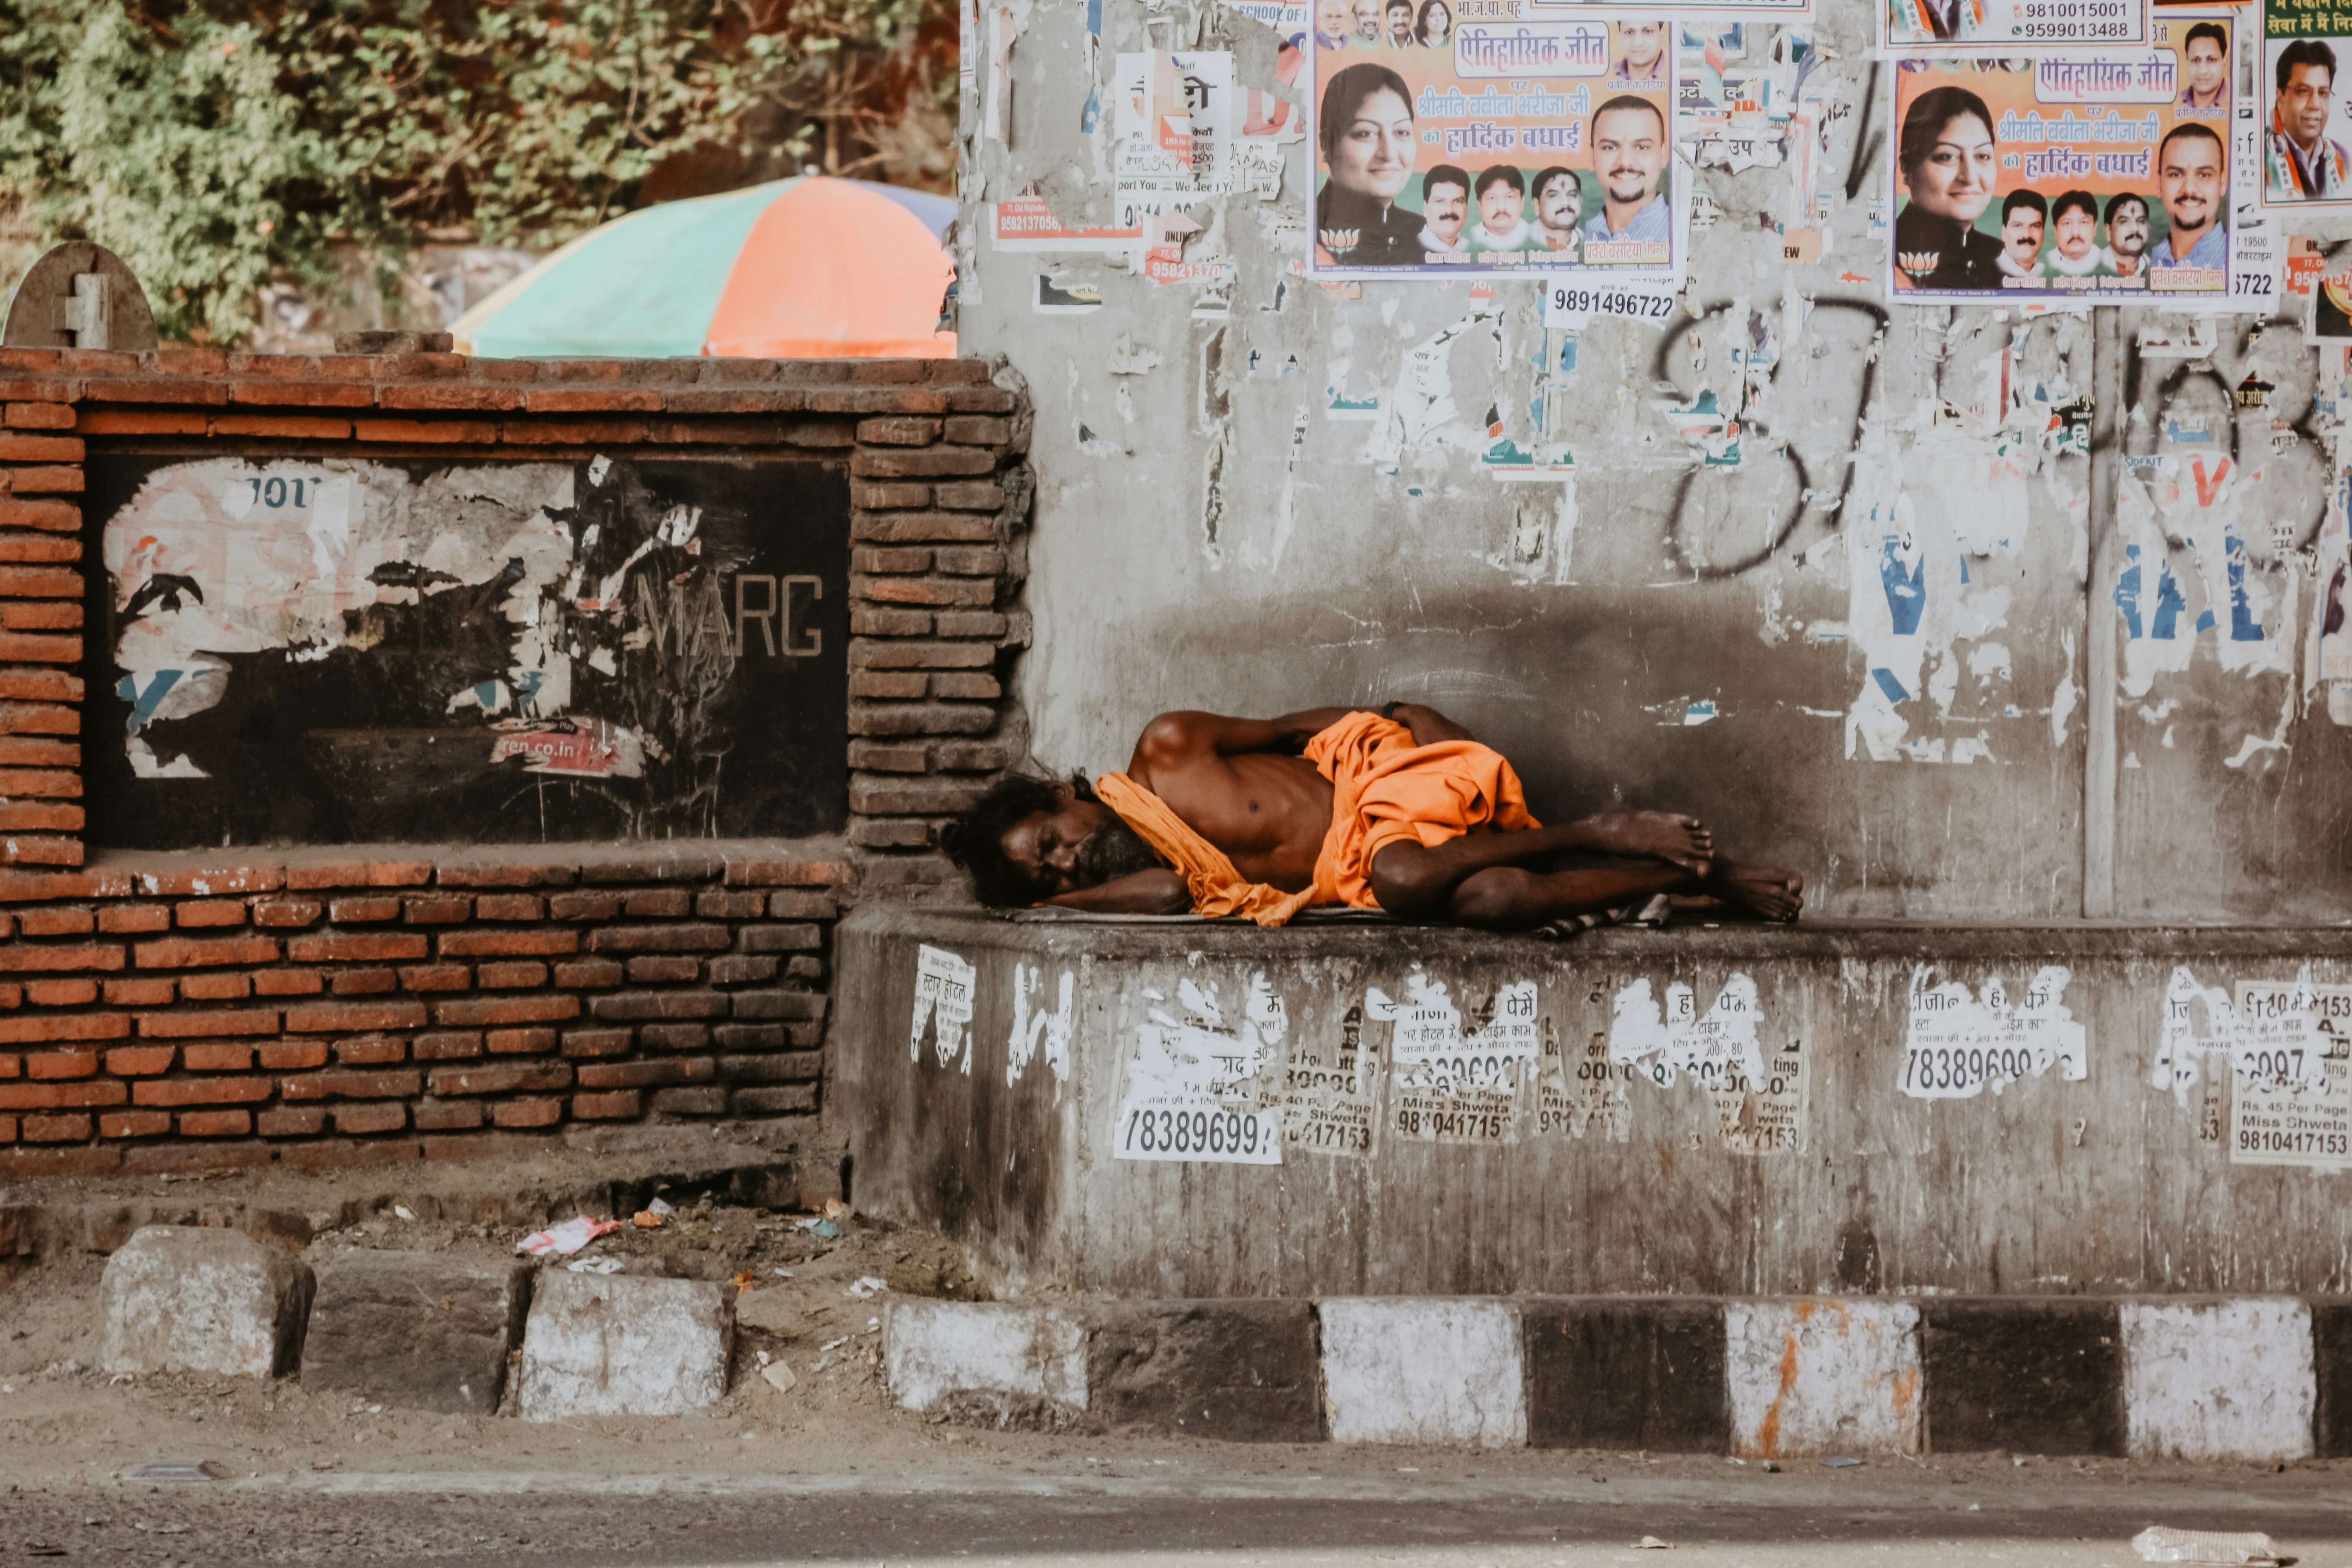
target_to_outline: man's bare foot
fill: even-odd
[[[1701,884],[1701,891],[1770,921],[1795,921],[1802,909],[1803,877],[1794,871],[1759,863],[1742,863],[1717,857]]]
[[[1695,817],[1662,812],[1606,813],[1587,818],[1582,825],[1594,837],[1596,852],[1664,860],[1705,878],[1714,854],[1710,831]]]

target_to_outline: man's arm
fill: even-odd
[[[1045,900],[1046,904],[1095,913],[1116,914],[1181,914],[1190,912],[1192,907],[1191,893],[1182,875],[1168,868],[1156,868],[1118,878],[1095,887],[1060,895]]]
[[[1138,742],[1129,772],[1142,776],[1155,763],[1164,764],[1206,754],[1227,756],[1253,753],[1299,754],[1316,734],[1358,711],[1383,711],[1374,708],[1340,706],[1307,710],[1267,720],[1236,718],[1195,710],[1176,710],[1159,715],[1147,725]],[[1469,731],[1433,709],[1417,703],[1397,702],[1385,710],[1411,731],[1417,745],[1473,738]]]

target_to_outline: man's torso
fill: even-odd
[[[1301,890],[1312,883],[1315,864],[1330,825],[1333,794],[1329,782],[1303,757],[1253,753],[1228,757],[1200,752],[1131,763],[1129,776],[1155,795],[1200,835],[1226,854],[1242,877],[1287,891]]]

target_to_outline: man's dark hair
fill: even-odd
[[[1916,170],[1929,157],[1949,122],[1963,117],[1975,117],[1985,128],[1989,137],[1993,136],[1993,121],[1983,99],[1969,90],[1954,86],[1941,86],[1922,94],[1906,110],[1899,135],[1896,163],[1906,183],[1912,180]]]
[[[2117,211],[2126,204],[2137,204],[2140,206],[2143,218],[2148,217],[2152,212],[2152,205],[2149,198],[2137,193],[2125,192],[2116,195],[2109,198],[2105,213],[2106,220],[2112,228]]]
[[[2226,33],[2219,25],[2210,22],[2203,22],[2191,26],[2182,42],[2181,56],[2185,60],[2189,47],[2201,38],[2211,39],[2221,50],[2226,59],[2228,52],[2228,40]]]
[[[2029,189],[2019,189],[2011,192],[2004,199],[2002,206],[2002,218],[2004,226],[2012,212],[2021,209],[2029,209],[2046,218],[2049,211],[2045,199],[2038,193]]]
[[[982,904],[997,909],[1036,903],[1041,896],[1034,881],[1012,862],[1002,844],[1005,833],[1032,816],[1057,811],[1063,805],[1062,784],[1031,775],[1009,774],[990,789],[971,807],[939,830],[940,850],[972,878],[975,895]],[[1092,791],[1082,775],[1068,782],[1082,798],[1092,799]]]
[[[1429,170],[1423,177],[1423,199],[1425,206],[1433,188],[1442,184],[1453,184],[1458,186],[1467,197],[1471,189],[1471,178],[1465,170],[1451,164],[1440,164]]]
[[[2183,138],[2202,138],[2213,142],[2217,147],[2223,150],[2225,174],[2227,169],[2226,150],[2218,132],[2210,126],[2200,121],[2189,121],[2176,125],[2161,141],[2157,151],[2156,168],[2161,170],[2166,150],[2173,140]]]
[[[2336,59],[2333,49],[2321,40],[2305,38],[2291,41],[2278,56],[2275,69],[2277,89],[2283,91],[2287,88],[2293,69],[2299,66],[2316,66],[2326,69],[2331,89],[2336,71]]]
[[[2089,191],[2077,189],[2066,192],[2058,197],[2050,211],[2050,220],[2053,225],[2070,211],[2080,210],[2091,217],[2095,227],[2100,216],[2098,201]]]
[[[1580,178],[1573,169],[1556,165],[1546,168],[1538,174],[1532,184],[1532,191],[1539,204],[1547,186],[1556,179],[1565,177],[1577,187],[1580,201],[1583,187]]]
[[[1507,164],[1496,164],[1483,171],[1477,177],[1473,195],[1481,201],[1487,190],[1497,184],[1507,184],[1517,193],[1524,195],[1526,187],[1523,176],[1516,167]]]
[[[1639,110],[1649,112],[1657,120],[1661,137],[1664,134],[1665,126],[1663,113],[1655,103],[1647,99],[1629,94],[1622,94],[1605,100],[1592,113],[1591,123],[1596,138],[1598,121],[1602,116],[1613,112]]]

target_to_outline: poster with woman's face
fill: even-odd
[[[2165,296],[2219,304],[2228,296],[2230,268],[2229,202],[2231,19],[2175,16],[2150,21],[2151,47],[2054,53],[2023,60],[1900,60],[1895,73],[1890,290],[1895,300],[1981,302],[1991,297],[2125,302]]]
[[[1516,20],[1501,15],[1510,0],[1417,0],[1409,27],[1401,15],[1367,44],[1360,29],[1340,33],[1340,0],[1325,0],[1332,14],[1311,37],[1315,146],[1309,219],[1309,271],[1327,278],[1577,273],[1591,279],[1679,279],[1685,225],[1676,224],[1670,119],[1675,90],[1673,30],[1665,20]]]

